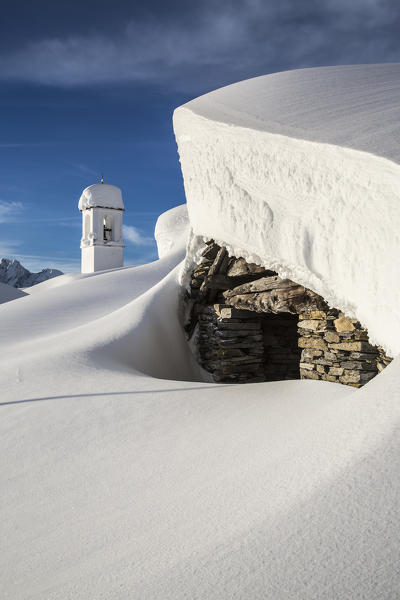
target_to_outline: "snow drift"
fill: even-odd
[[[174,125],[183,172],[190,220],[194,234],[192,254],[201,235],[226,245],[231,253],[273,269],[323,296],[330,304],[357,318],[368,328],[371,340],[384,346],[390,355],[400,352],[400,287],[393,283],[400,280],[400,163],[400,64],[307,69],[265,76],[225,87],[190,102],[174,111]]]
[[[178,110],[176,120],[193,232],[188,255],[184,264],[187,229],[184,207],[163,215],[157,225],[160,259],[153,264],[82,275],[65,275],[38,285],[30,295],[0,306],[0,375],[2,394],[0,404],[0,535],[6,547],[0,558],[3,597],[23,600],[108,598],[113,599],[217,599],[338,598],[391,600],[398,596],[400,547],[397,525],[400,519],[398,458],[400,450],[400,366],[397,358],[385,371],[360,390],[319,381],[291,381],[243,385],[214,385],[194,381],[198,376],[186,345],[178,315],[180,270],[191,262],[202,235],[212,236],[276,264],[325,288],[332,287],[331,296],[365,311],[368,319],[381,287],[393,328],[397,328],[393,295],[399,290],[382,265],[383,274],[371,272],[364,305],[360,296],[362,258],[353,266],[355,289],[334,287],[349,280],[347,273],[327,276],[327,225],[315,201],[310,201],[309,246],[325,252],[321,265],[312,251],[305,262],[303,253],[290,238],[306,224],[274,171],[276,190],[281,191],[282,213],[278,211],[277,196],[271,197],[272,216],[265,207],[265,190],[257,163],[263,168],[262,156],[286,150],[288,163],[297,156],[291,144],[299,142],[318,167],[312,175],[313,194],[327,189],[318,156],[307,146],[314,143],[326,159],[322,142],[289,139],[282,135],[211,121],[186,108]],[[379,256],[397,243],[397,220],[387,221],[386,237],[370,240]],[[351,193],[344,196],[342,210],[361,219]],[[339,239],[339,247],[330,260],[346,269],[350,265]],[[361,151],[337,146],[346,174],[348,153]],[[216,151],[223,174],[226,164],[239,168],[228,177],[217,172]],[[294,169],[288,177],[297,191],[303,176]],[[255,206],[265,217],[265,236],[254,217]],[[375,167],[381,160],[397,168],[388,158],[365,153]],[[215,207],[205,192],[214,189],[214,177],[222,195],[214,195]],[[356,228],[362,250],[369,253],[362,228]],[[389,200],[381,194],[381,218],[383,224]],[[255,182],[248,180],[248,165],[253,165]],[[354,185],[357,192],[365,175],[364,171]],[[388,328],[376,330],[389,341]],[[198,164],[193,154],[193,144],[198,144]],[[333,223],[333,210],[326,200],[325,205]],[[232,212],[227,214],[227,195],[231,198]],[[248,152],[243,157],[239,138]],[[351,226],[343,227],[346,240]],[[211,168],[206,168],[205,147]],[[387,257],[390,271],[394,259]],[[199,209],[203,196],[204,214]]]
[[[189,230],[189,223],[187,209],[187,205],[181,205],[163,213],[158,219],[155,227],[155,231],[154,235],[156,240],[159,258],[162,258],[175,250],[186,246]]]

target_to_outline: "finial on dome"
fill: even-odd
[[[101,173],[101,184],[104,184],[104,180],[103,173]]]

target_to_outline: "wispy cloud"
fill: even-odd
[[[26,225],[27,224],[31,225],[44,224],[54,224],[58,226],[80,229],[82,227],[81,220],[78,216],[71,217],[63,216],[58,217],[48,217],[30,218],[24,219],[18,218],[18,223]]]
[[[0,242],[0,258],[15,258],[15,253],[17,249],[20,244],[18,241],[12,241],[4,240]]]
[[[55,257],[44,255],[34,255],[22,253],[18,251],[22,244],[20,241],[15,240],[0,242],[0,258],[16,259],[26,268],[33,272],[38,272],[45,268],[52,268],[57,269],[65,273],[76,272],[80,271],[80,259],[76,258],[68,258]]]
[[[5,223],[14,221],[17,216],[19,215],[23,208],[22,203],[18,202],[6,202],[0,200],[0,223]]]
[[[101,175],[102,174],[98,171],[82,163],[77,163],[69,162],[68,165],[74,168],[74,170],[78,172],[78,174],[83,175],[91,175],[95,176],[99,181]]]
[[[20,261],[23,266],[32,272],[39,272],[45,268],[51,268],[59,270],[65,273],[69,273],[80,272],[81,265],[80,264],[80,259],[67,258],[63,259],[59,258],[55,259],[49,256],[33,256],[21,254],[17,254],[12,257]]]
[[[261,0],[246,0],[230,3],[205,0],[194,9],[196,18],[188,18],[193,5],[171,7],[171,16],[157,19],[155,10],[152,18],[133,19],[109,36],[103,33],[83,35],[63,34],[28,42],[0,58],[0,78],[4,80],[22,80],[51,85],[76,86],[110,83],[162,83],[168,80],[169,85],[184,88],[202,85],[213,85],[278,69],[323,64],[400,60],[398,37],[400,18],[400,4],[395,0],[354,0],[350,3],[346,0],[282,0],[278,3]]]
[[[141,234],[137,228],[127,225],[123,225],[123,235],[125,240],[135,245],[142,246],[148,246],[154,244],[155,242],[154,238],[150,237],[145,237]]]
[[[52,268],[57,269],[65,273],[73,273],[80,272],[81,265],[80,258],[62,257],[57,257],[46,255],[27,254],[19,251],[19,248],[23,245],[18,240],[0,242],[0,258],[16,259],[26,268],[33,272],[38,272],[45,268]],[[136,245],[135,249],[131,248],[130,255],[134,254],[134,257],[125,258],[125,266],[131,266],[144,264],[153,261],[158,257],[154,239],[148,238],[144,238],[133,228],[138,237],[134,236],[137,241],[132,243]],[[131,241],[126,236],[125,240]],[[128,231],[131,229],[128,225]],[[154,244],[153,248],[149,247]]]
[[[150,219],[154,221],[160,216],[161,209],[157,211],[133,211],[127,210],[125,213],[125,217],[133,219],[133,218],[138,219],[136,218],[145,219]]]
[[[19,143],[0,142],[0,149],[12,149],[43,147],[47,147],[56,145],[56,143],[54,142],[17,142]],[[1,79],[1,75],[0,73],[0,77]]]

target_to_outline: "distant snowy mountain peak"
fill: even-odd
[[[2,258],[0,261],[0,282],[7,284],[16,288],[26,288],[63,274],[60,270],[46,268],[38,273],[33,273],[21,265],[19,261],[15,259]]]

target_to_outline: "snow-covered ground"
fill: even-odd
[[[285,180],[279,198],[285,209],[279,219],[277,201],[273,208],[274,227],[260,211],[267,196],[272,203],[271,189],[255,180],[244,205],[234,189],[237,181],[248,187],[249,179],[218,176],[215,160],[237,166],[236,134],[250,153],[248,129],[214,122],[185,108],[178,112],[177,130],[191,221],[190,233],[183,206],[161,217],[155,230],[162,258],[155,263],[88,275],[63,276],[36,286],[30,295],[0,306],[1,451],[0,534],[4,546],[0,557],[1,597],[13,599],[224,599],[392,599],[398,596],[400,547],[398,535],[400,485],[399,474],[400,365],[398,359],[364,388],[357,390],[325,382],[297,381],[238,386],[205,384],[188,351],[178,316],[180,278],[194,256],[184,258],[187,235],[193,252],[201,244],[198,235],[214,236],[236,248],[247,247],[307,280],[315,275],[316,254],[308,264],[291,245],[292,263],[285,262],[283,239],[290,240],[305,223],[293,217],[298,202],[289,203]],[[363,259],[353,265],[354,291],[351,297],[346,273],[328,277],[324,259],[317,268],[321,290],[327,289],[370,319],[378,303],[378,287],[386,285],[398,253],[398,228],[384,181],[375,200],[381,208],[372,216],[387,226],[381,245],[389,266],[383,275],[366,269],[365,303],[360,305]],[[310,245],[326,253],[325,223],[314,203],[308,217]],[[381,299],[393,329],[399,328],[395,302],[398,286],[392,280]],[[309,176],[327,208],[329,203],[322,170],[316,168]],[[277,133],[263,142],[260,131],[253,129],[255,149],[271,153]],[[359,248],[366,252],[371,229],[366,217],[357,231]],[[215,173],[222,197],[216,207],[206,199]],[[349,191],[341,206],[359,219],[365,205],[357,207]],[[375,331],[388,347],[397,341],[386,326]],[[188,138],[196,140],[199,164],[205,162],[206,144],[210,168],[196,165]],[[301,186],[306,160],[292,172],[292,186]],[[346,271],[350,263],[341,247],[332,260]],[[368,161],[390,161],[391,177],[399,176],[396,163],[368,153]],[[236,220],[226,214],[225,193],[230,197]],[[259,214],[265,217],[265,236],[257,236]],[[220,154],[211,153],[211,137],[221,141]],[[245,156],[257,175],[257,158],[254,152]],[[347,149],[337,148],[347,169]],[[199,213],[202,199],[207,220]],[[338,199],[332,183],[331,201]],[[271,237],[278,242],[274,256]],[[378,239],[370,241],[379,252]]]

